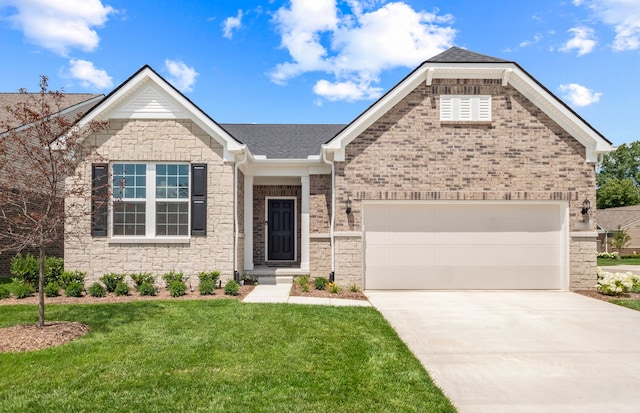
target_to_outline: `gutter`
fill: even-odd
[[[322,162],[331,165],[331,192],[332,196],[331,209],[330,232],[331,258],[331,272],[329,278],[329,282],[334,282],[335,278],[335,254],[334,237],[335,215],[335,202],[336,198],[335,191],[335,165],[333,160],[331,161],[327,160],[326,155],[327,151],[322,147],[322,153],[321,158]]]
[[[234,225],[235,229],[234,246],[234,281],[239,282],[240,280],[240,275],[238,271],[238,249],[239,231],[238,208],[238,176],[239,166],[247,162],[248,158],[247,152],[243,151],[244,157],[242,161],[235,163],[234,168]]]

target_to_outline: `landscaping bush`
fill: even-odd
[[[224,294],[226,295],[237,296],[239,293],[240,285],[236,282],[233,280],[229,280],[225,285],[224,290]]]
[[[10,271],[12,276],[16,277],[22,281],[30,284],[34,286],[38,284],[39,272],[39,263],[38,259],[30,254],[23,256],[22,254],[18,254],[10,260]]]
[[[127,274],[109,273],[104,275],[99,279],[104,285],[106,292],[113,293],[116,287],[119,282],[123,282]]]
[[[62,288],[66,290],[67,286],[73,283],[79,283],[83,286],[86,273],[81,271],[75,270],[77,271],[65,271],[61,274],[60,278],[59,283]]]
[[[117,284],[115,289],[114,290],[114,294],[117,296],[125,296],[129,295],[130,287],[123,281],[122,281]]]
[[[635,259],[639,258],[639,255],[635,254],[624,254],[626,255],[622,255],[619,257],[623,260],[628,259]]]
[[[297,276],[295,280],[298,284],[303,292],[308,292],[310,291],[310,287],[311,279],[309,274],[305,274],[303,275]]]
[[[187,277],[185,277],[183,272],[176,272],[172,270],[162,275],[162,278],[165,282],[168,288],[172,283],[173,283],[177,281],[179,282],[183,282],[184,283],[186,281]]]
[[[199,293],[201,295],[212,295],[214,294],[215,286],[216,282],[209,279],[204,279],[206,280],[201,280],[198,287]]]
[[[326,288],[328,289],[330,293],[332,293],[336,294],[341,291],[341,288],[334,282],[335,283],[330,283],[326,284]]]
[[[596,287],[599,292],[606,295],[615,296],[621,295],[629,292],[636,285],[640,283],[640,277],[630,272],[624,273],[612,273],[603,271],[598,267],[597,281],[597,285]]]
[[[61,276],[64,271],[64,259],[57,257],[45,257],[45,269],[44,273],[45,277],[45,284],[56,283],[60,281]]]
[[[50,282],[45,286],[44,290],[44,294],[45,296],[50,298],[59,296],[60,285],[56,282]]]
[[[172,297],[179,297],[185,295],[187,287],[184,281],[174,280],[169,284],[168,288],[169,292]]]
[[[140,286],[144,283],[153,284],[155,283],[155,276],[153,276],[153,274],[146,272],[143,272],[139,273],[134,273],[129,275],[131,279],[132,279],[136,286]]]
[[[29,284],[19,279],[14,278],[14,282],[13,293],[16,298],[21,299],[31,296],[35,293],[35,288]]]
[[[156,288],[152,283],[148,282],[143,282],[143,283],[136,287],[138,293],[142,296],[155,296],[156,294]]]
[[[612,253],[604,252],[598,252],[597,254],[597,258],[612,259],[617,259],[618,257],[618,252],[610,252]]]
[[[82,283],[78,281],[72,281],[66,286],[65,291],[65,293],[67,297],[82,297],[82,292],[83,294],[84,287],[83,283]]]
[[[323,277],[316,277],[314,281],[314,288],[318,290],[325,290],[326,286],[329,282],[328,279],[327,279]]]
[[[220,271],[214,270],[213,271],[205,272],[199,272],[197,275],[199,279],[200,282],[205,281],[212,281],[214,285],[215,285],[218,280],[220,276]]]
[[[105,297],[107,292],[107,289],[101,284],[97,282],[94,282],[87,290],[89,295],[93,297]]]
[[[6,287],[2,286],[0,286],[0,300],[2,299],[6,299],[10,298],[11,293],[10,292]]]
[[[351,284],[349,287],[349,291],[355,293],[359,292],[360,291],[359,287],[355,284]]]

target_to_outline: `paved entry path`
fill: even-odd
[[[437,384],[457,407],[460,413],[573,412],[640,413],[640,312],[569,292],[507,291],[483,292],[384,292],[366,291],[371,303],[380,311],[423,364]]]

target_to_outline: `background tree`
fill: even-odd
[[[610,241],[611,246],[618,251],[618,258],[619,260],[623,250],[631,241],[631,237],[628,233],[626,229],[621,229],[620,225],[618,225],[617,229],[614,233],[612,238]]]
[[[48,245],[63,239],[65,196],[64,179],[74,173],[82,158],[93,149],[85,141],[85,137],[103,127],[101,123],[94,122],[81,130],[75,126],[79,116],[71,118],[63,115],[62,110],[66,108],[64,93],[60,91],[49,91],[47,76],[41,76],[39,93],[32,94],[21,88],[21,102],[6,108],[8,119],[0,119],[0,131],[7,131],[0,135],[0,245],[3,250],[15,251],[29,248],[39,251],[39,281],[38,285],[39,305],[39,326],[44,327],[44,272],[45,250]]]
[[[614,151],[604,156],[603,162],[599,167],[596,177],[597,191],[596,198],[597,207],[600,209],[640,204],[640,140],[629,144],[622,144]]]

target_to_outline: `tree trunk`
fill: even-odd
[[[44,288],[45,256],[45,252],[44,245],[41,238],[41,241],[39,247],[39,286],[38,290],[39,306],[39,318],[38,327],[44,327],[45,321],[44,306],[45,308],[44,295]]]

